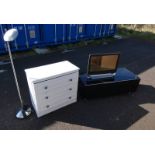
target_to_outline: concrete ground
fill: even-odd
[[[86,69],[88,54],[93,53],[121,52],[119,67],[126,67],[135,73],[138,74],[141,79],[140,85],[136,92],[132,93],[116,95],[116,96],[107,97],[95,99],[85,99],[79,98],[78,102],[44,116],[38,119],[34,112],[28,119],[22,120],[16,119],[15,115],[19,107],[19,102],[11,68],[10,64],[0,65],[0,129],[57,129],[61,130],[68,129],[102,129],[111,130],[116,129],[120,130],[125,129],[155,129],[155,43],[138,39],[129,39],[117,40],[106,45],[90,46],[75,49],[67,53],[59,52],[30,56],[16,59],[15,64],[21,89],[22,95],[26,104],[31,104],[27,83],[24,71],[24,69],[65,60],[68,60],[80,67],[80,74],[84,73]]]

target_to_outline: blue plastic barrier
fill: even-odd
[[[28,49],[35,47],[38,47],[50,45],[54,45],[75,42],[86,39],[93,39],[106,37],[113,36],[116,32],[116,24],[1,24],[0,27],[0,54],[5,53],[6,49],[6,46],[3,40],[3,37],[5,30],[12,28],[17,28],[19,33],[19,34],[16,40],[10,43],[12,51],[20,51]]]
[[[6,26],[7,25],[1,24],[0,25],[0,54],[5,53],[6,53],[6,45],[3,39],[3,36],[5,32]]]

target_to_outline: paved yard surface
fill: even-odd
[[[80,67],[80,74],[84,73],[86,69],[88,54],[91,53],[101,53],[114,52],[119,51],[121,54],[120,62],[119,66],[126,67],[135,73],[138,74],[141,79],[140,85],[138,89],[135,93],[123,94],[104,98],[92,99],[87,100],[79,98],[77,103],[73,104],[49,114],[43,117],[38,119],[34,112],[27,120],[17,120],[15,117],[16,112],[19,107],[19,102],[16,89],[10,64],[0,65],[0,129],[57,129],[61,130],[66,129],[104,129],[108,130],[117,129],[155,129],[155,43],[147,41],[136,39],[123,39],[112,42],[106,45],[94,46],[89,46],[82,48],[75,49],[71,52],[65,53],[60,52],[41,55],[36,55],[23,58],[19,58],[15,60],[15,63],[23,97],[26,104],[30,104],[31,103],[29,95],[27,83],[24,71],[23,69],[37,66],[56,62],[64,60],[68,60]]]

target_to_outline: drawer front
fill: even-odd
[[[77,94],[77,88],[72,88],[72,90],[68,89],[64,90],[66,89],[60,91],[58,90],[54,90],[56,91],[46,93],[39,95],[36,96],[38,102],[39,99],[40,100],[47,100],[47,101],[51,99],[52,100],[59,98],[62,98],[71,94]]]
[[[76,94],[77,92],[77,85],[68,85],[68,86],[57,88],[59,89],[48,90],[41,93],[39,92],[40,93],[36,93],[36,98],[37,100],[50,99],[59,98],[63,96],[65,96],[71,93]]]
[[[65,102],[64,102],[60,105],[49,107],[47,109],[47,107],[43,109],[36,111],[38,117],[40,117],[54,111],[66,106],[77,101],[76,99],[72,99],[72,100]]]
[[[50,108],[60,106],[60,108],[62,104],[62,107],[64,103],[66,103],[70,104],[72,100],[78,99],[77,98],[77,94],[73,93],[68,93],[70,94],[66,94],[66,95],[55,98],[43,98],[43,99],[38,101],[38,109],[40,110],[44,110]]]
[[[56,87],[64,87],[69,84],[77,83],[78,81],[78,72],[75,73],[71,74],[70,74],[63,76],[52,79],[50,79],[46,81],[34,84],[35,91],[38,91],[36,92],[41,91],[51,89],[53,90],[58,88]]]
[[[77,98],[78,80],[78,72],[74,73],[60,77],[53,79],[48,80],[43,82],[34,84],[35,94],[35,95],[37,102],[37,109],[40,110],[44,110],[50,108],[59,106],[63,105],[64,101],[66,104],[67,102],[70,103],[72,99],[73,100],[76,100]]]
[[[43,96],[46,95],[53,95],[51,94],[56,95],[58,93],[64,92],[65,91],[69,91],[70,89],[70,91],[78,89],[77,88],[78,83],[76,82],[72,83],[65,83],[62,85],[58,85],[54,87],[50,86],[49,88],[49,86],[45,86],[44,89],[40,89],[39,91],[39,89],[35,90],[37,98],[38,97],[39,97],[43,95]]]

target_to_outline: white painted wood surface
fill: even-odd
[[[29,88],[32,104],[35,110],[38,117],[40,117],[58,109],[68,105],[77,101],[78,82],[79,74],[79,68],[68,61],[63,61],[57,63],[46,65],[28,69],[25,69],[25,71]]]

